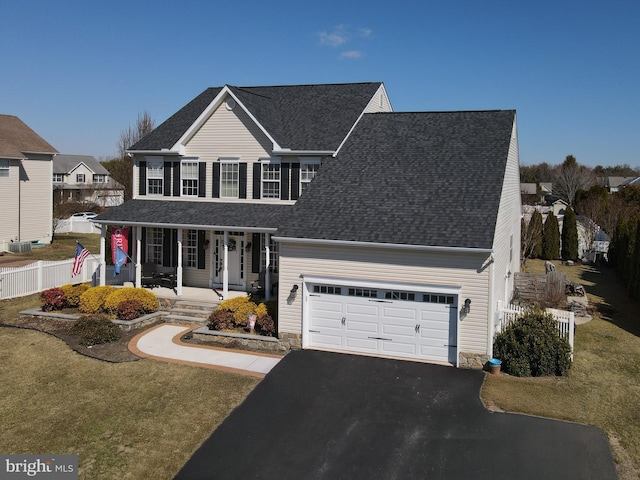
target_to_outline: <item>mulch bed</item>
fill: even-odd
[[[0,324],[0,326],[7,327],[30,329],[40,331],[54,336],[62,340],[73,350],[83,355],[93,358],[109,362],[116,363],[128,362],[140,360],[140,358],[132,353],[128,348],[128,344],[132,338],[139,334],[142,330],[133,330],[126,332],[122,332],[121,338],[117,341],[89,347],[80,345],[80,337],[75,335],[69,335],[67,332],[71,322],[59,319],[28,316],[23,316]]]

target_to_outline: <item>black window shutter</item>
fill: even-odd
[[[298,200],[300,193],[300,163],[291,163],[291,200]]]
[[[247,163],[239,163],[239,199],[247,199]]]
[[[173,253],[176,243],[175,239],[177,235],[175,230],[171,229],[163,229],[163,266],[169,267],[173,266],[172,263]]]
[[[163,196],[171,196],[171,162],[164,162],[163,171]]]
[[[146,238],[147,228],[142,226],[141,231],[141,254],[140,256],[142,264],[147,262],[146,255]]]
[[[253,198],[257,200],[261,198],[260,191],[260,185],[262,182],[262,165],[259,163],[253,163]]]
[[[181,163],[179,162],[173,162],[172,166],[173,172],[173,197],[181,197],[181,171],[180,173]]]
[[[198,230],[197,239],[198,244],[197,245],[198,250],[197,261],[197,269],[205,269],[205,255],[206,251],[205,242],[205,230]]]
[[[147,161],[140,161],[139,166],[139,195],[146,195],[147,185]]]
[[[280,169],[281,180],[280,193],[280,199],[285,200],[289,200],[289,181],[290,163],[282,163]]]
[[[213,166],[213,180],[212,197],[215,198],[219,198],[220,196],[220,164],[218,163],[214,163]]]
[[[198,197],[205,197],[206,187],[206,162],[199,162],[198,181]]]
[[[258,233],[253,233],[252,238],[252,273],[260,273],[261,264],[261,248],[260,241],[261,235]]]

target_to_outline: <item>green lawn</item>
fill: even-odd
[[[134,362],[116,364],[104,362],[79,355],[57,338],[35,331],[0,327],[0,452],[16,454],[79,454],[80,479],[171,479],[194,451],[259,382],[257,378],[208,369],[160,362],[146,359]],[[0,321],[15,316],[18,310],[38,305],[37,295],[0,303]]]
[[[482,393],[482,399],[488,405],[494,405],[505,411],[518,412],[573,421],[597,426],[603,429],[609,436],[621,479],[637,479],[640,472],[640,319],[638,313],[639,304],[629,301],[622,285],[611,269],[580,266],[567,267],[557,264],[557,270],[567,273],[569,279],[584,284],[591,303],[599,309],[591,322],[577,327],[576,333],[574,362],[568,376],[557,378],[520,378],[488,375]],[[544,262],[528,260],[527,271],[544,272]]]

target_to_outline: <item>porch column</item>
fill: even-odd
[[[270,293],[271,288],[270,267],[270,234],[265,232],[265,286],[264,284],[265,292],[265,300],[268,301],[270,300],[271,292]]]
[[[142,250],[141,246],[142,232],[142,227],[138,226],[135,229],[136,235],[135,233],[136,239],[136,244],[135,275],[135,288],[141,288],[141,254]]]
[[[100,262],[98,271],[100,280],[99,281],[99,286],[106,286],[106,264],[105,260],[106,256],[106,236],[107,228],[105,224],[101,225],[100,250]]]
[[[225,300],[228,299],[228,231],[224,231],[223,246],[223,297]]]
[[[176,288],[176,292],[177,296],[182,296],[182,277],[183,273],[182,262],[182,234],[183,230],[179,227],[177,230],[177,271]]]

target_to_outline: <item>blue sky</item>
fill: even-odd
[[[0,0],[4,42],[1,50],[0,113],[17,115],[62,153],[93,155],[101,159],[115,155],[120,132],[135,121],[139,112],[147,110],[158,125],[207,87],[223,85],[267,85],[383,81],[395,111],[424,111],[502,109],[517,109],[521,164],[561,163],[569,153],[589,166],[625,164],[640,168],[640,1],[507,1],[473,0],[390,2],[349,0],[316,2],[292,1],[136,1]]]

